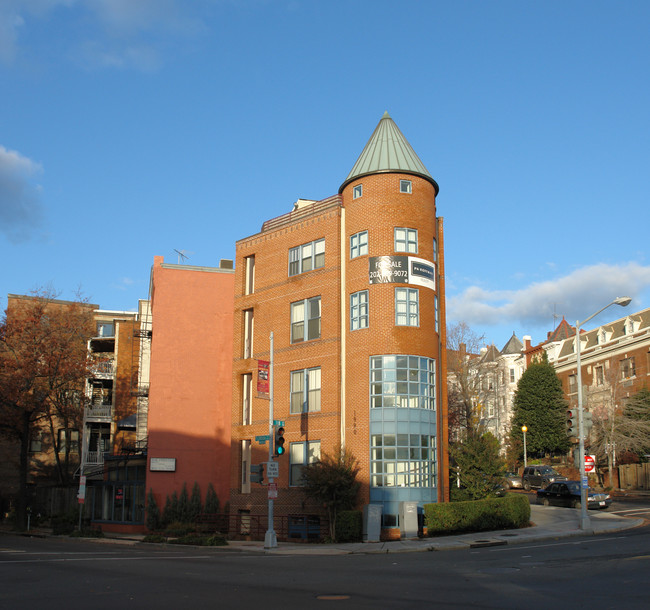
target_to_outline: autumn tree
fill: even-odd
[[[544,352],[541,361],[531,363],[519,380],[514,399],[510,435],[512,445],[522,447],[522,425],[527,425],[527,451],[532,454],[548,454],[568,451],[569,441],[566,429],[566,414],[567,406],[564,396],[561,382]]]
[[[329,522],[330,538],[336,540],[335,524],[337,515],[340,511],[355,509],[360,484],[356,480],[359,469],[358,463],[349,450],[343,448],[339,445],[332,454],[324,453],[318,462],[305,466],[302,471],[302,491],[307,497],[315,500],[326,507]]]
[[[58,484],[70,484],[70,456],[73,438],[70,431],[58,435],[59,430],[80,430],[83,416],[84,388],[90,365],[87,354],[87,340],[93,333],[93,307],[84,301],[59,301],[51,290],[40,290],[30,297],[10,297],[8,307],[0,323],[0,433],[19,444],[19,489],[16,501],[16,524],[19,529],[25,528],[26,518],[30,442],[37,432],[47,432],[50,438]]]

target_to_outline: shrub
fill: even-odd
[[[163,543],[167,542],[167,540],[166,536],[159,534],[149,534],[145,536],[144,535],[143,542],[152,543]]]
[[[483,500],[463,502],[424,504],[425,520],[429,536],[454,532],[481,531],[526,527],[530,519],[530,506],[528,498],[524,495],[508,494],[502,498],[491,498]]]
[[[82,527],[81,531],[77,530],[72,531],[69,535],[72,537],[95,538],[104,538],[105,536],[101,529],[97,528],[90,528]]]
[[[340,511],[336,517],[336,525],[335,529],[337,541],[340,542],[354,542],[362,540],[362,515],[361,511],[349,510],[347,511]]]
[[[195,534],[189,534],[167,541],[171,544],[195,545],[198,546],[222,546],[227,545],[227,542],[223,536],[219,535],[213,535],[209,536],[193,533]]]
[[[220,511],[220,503],[212,483],[210,483],[207,490],[206,495],[204,510],[205,514],[218,514]]]
[[[66,513],[53,516],[51,520],[52,531],[54,535],[67,535],[73,532],[78,523],[78,514],[73,510]]]
[[[196,527],[193,523],[181,522],[177,521],[170,524],[166,526],[164,533],[168,536],[183,536],[196,531]]]

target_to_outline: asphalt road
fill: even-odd
[[[437,552],[371,555],[303,556],[248,554],[224,550],[139,544],[130,545],[63,538],[32,538],[10,535],[0,536],[0,609],[32,608],[101,610],[105,608],[178,609],[266,607],[271,608],[418,608],[429,607],[452,608],[647,608],[650,589],[650,527],[642,527],[609,536],[574,538],[544,543]]]

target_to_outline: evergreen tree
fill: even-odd
[[[471,435],[463,441],[455,443],[450,447],[450,456],[454,465],[450,470],[450,489],[453,500],[478,500],[491,496],[500,482],[506,464],[499,453],[499,442],[490,432],[479,435]]]
[[[178,502],[178,520],[183,523],[186,523],[190,521],[189,500],[186,483],[184,482]]]
[[[218,514],[220,511],[220,504],[219,500],[212,483],[209,483],[208,488],[206,493],[205,506],[205,513],[210,514]]]
[[[570,445],[566,429],[566,416],[567,404],[564,398],[561,382],[544,351],[542,360],[530,364],[519,380],[514,400],[514,413],[512,418],[510,435],[512,444],[523,447],[522,436],[523,438],[522,426],[526,425],[528,429],[526,435],[527,453],[532,454],[565,453]]]
[[[189,522],[195,522],[198,517],[202,512],[202,508],[201,493],[199,484],[195,481],[189,503]]]
[[[150,489],[147,498],[146,515],[147,513],[146,522],[147,528],[151,531],[155,531],[159,528],[161,520],[160,511],[151,488]]]

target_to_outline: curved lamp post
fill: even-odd
[[[526,438],[527,426],[523,425],[521,429],[522,429],[523,434],[523,438],[524,458],[524,467],[528,466],[527,465],[527,457]]]
[[[576,358],[577,374],[578,396],[578,425],[579,447],[580,471],[581,510],[580,521],[580,529],[590,529],[590,520],[587,513],[588,483],[585,467],[585,455],[583,417],[583,398],[581,364],[581,352],[580,327],[593,318],[612,305],[626,306],[633,300],[629,297],[618,297],[610,303],[581,322],[576,322]]]

